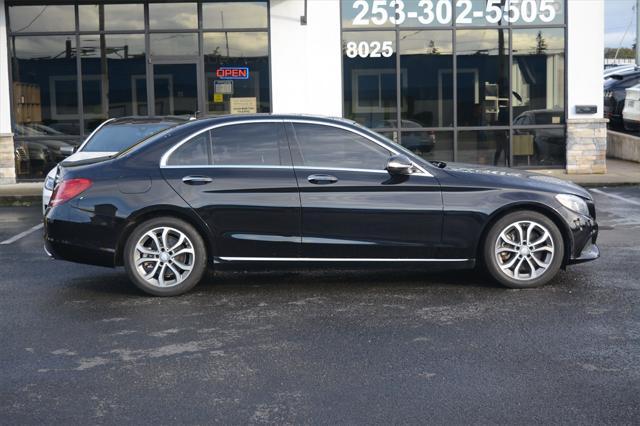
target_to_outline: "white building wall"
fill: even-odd
[[[568,40],[567,51],[568,109],[569,119],[580,118],[603,118],[603,88],[604,48],[604,0],[568,0]],[[597,105],[597,113],[592,115],[576,114],[575,105]]]
[[[10,101],[9,80],[8,63],[7,40],[7,31],[5,15],[5,0],[0,0],[0,135],[11,133],[10,110]]]
[[[300,18],[304,13],[304,0],[271,0],[270,7],[272,102],[273,113],[301,113],[342,116],[342,81],[340,18],[340,0],[308,0],[307,25],[301,25]]]

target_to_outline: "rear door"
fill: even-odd
[[[385,169],[388,159],[394,152],[377,143],[371,138],[348,127],[316,122],[295,121],[287,125],[302,206],[302,257],[311,259],[366,260],[370,259],[389,260],[429,259],[435,257],[441,240],[442,222],[442,200],[438,181],[428,173],[418,173],[407,176],[392,176]]]
[[[282,121],[274,120],[263,120],[240,123],[225,124],[197,134],[163,158],[162,173],[171,185],[189,205],[195,209],[212,230],[215,241],[215,256],[223,260],[255,260],[266,257],[298,258],[300,245],[300,203],[294,171]]]

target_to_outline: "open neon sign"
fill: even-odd
[[[249,67],[221,67],[216,70],[216,77],[220,79],[227,80],[245,80],[249,79]]]

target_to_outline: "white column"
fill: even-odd
[[[304,0],[271,0],[270,9],[272,102],[274,113],[302,113],[332,116],[342,116],[342,80],[340,18],[340,0],[308,0],[307,25],[301,25],[300,16],[304,14]]]
[[[5,0],[0,0],[0,184],[5,183],[11,183],[15,182],[15,158],[11,125],[11,103],[9,85],[9,74],[8,70],[9,58],[7,48],[7,30],[5,12]]]
[[[567,54],[568,62],[567,66],[568,78],[568,107],[569,119],[580,118],[603,118],[603,104],[604,30],[604,0],[568,0],[568,35]],[[592,115],[575,114],[575,105],[597,105],[597,113]]]

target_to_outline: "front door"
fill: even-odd
[[[434,257],[441,241],[442,219],[442,202],[439,184],[435,178],[426,174],[419,174],[407,176],[392,176],[385,169],[387,161],[393,153],[363,134],[345,128],[316,123],[294,122],[287,126],[300,194],[302,210],[302,248],[301,257],[313,260],[324,259],[377,259],[384,260],[429,259]]]
[[[198,68],[196,62],[174,63],[154,63],[152,76],[153,86],[153,99],[152,101],[153,109],[150,113],[157,116],[176,115],[193,115],[200,110],[198,102],[199,87]]]
[[[263,258],[298,258],[300,248],[300,201],[294,172],[282,122],[263,120],[259,122],[222,125],[196,135],[173,152],[162,166],[162,173],[169,183],[208,225],[214,236],[214,256],[219,259],[231,261],[256,260]]]

